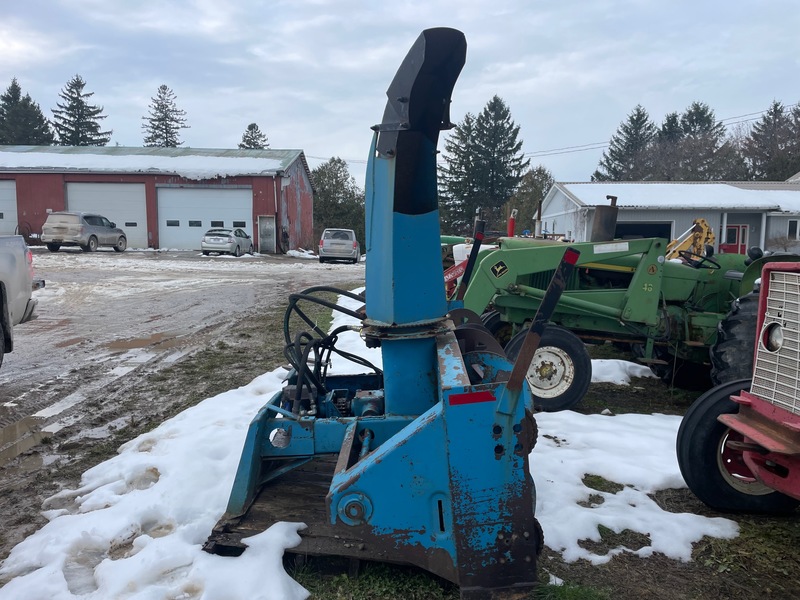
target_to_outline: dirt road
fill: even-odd
[[[114,389],[132,386],[137,379],[148,377],[164,366],[224,338],[230,325],[253,308],[282,306],[288,293],[319,283],[341,279],[345,270],[363,278],[363,265],[321,265],[313,260],[281,256],[205,257],[193,252],[99,252],[90,254],[66,251],[57,253],[37,252],[34,261],[36,273],[47,281],[46,289],[35,294],[39,300],[38,319],[15,329],[15,350],[7,356],[0,374],[0,464],[27,450],[42,438],[85,420],[87,407],[99,402],[107,409]],[[102,431],[84,430],[86,435],[102,436]]]

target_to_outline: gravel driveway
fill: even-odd
[[[15,351],[7,355],[0,371],[0,465],[50,436],[84,421],[99,403],[106,409],[119,388],[134,389],[138,380],[150,377],[165,367],[223,339],[233,323],[255,310],[283,310],[288,294],[316,284],[363,278],[364,265],[320,264],[315,260],[282,256],[204,257],[197,252],[101,251],[89,254],[78,251],[47,252],[35,250],[34,265],[37,275],[46,279],[46,288],[34,294],[39,299],[38,319],[15,328]],[[103,437],[104,422],[98,430],[80,425],[82,435]]]

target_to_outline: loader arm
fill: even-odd
[[[658,307],[661,298],[664,262],[663,254],[666,240],[655,238],[608,242],[591,242],[571,244],[580,254],[575,270],[589,269],[630,274],[630,283],[624,287],[614,289],[583,291],[574,282],[561,297],[556,311],[567,309],[574,313],[652,326],[658,323]],[[534,299],[540,301],[545,292],[545,288],[525,284],[535,276],[551,272],[560,261],[564,251],[564,244],[531,244],[524,240],[512,240],[503,238],[499,249],[487,252],[480,261],[464,297],[463,307],[480,314],[494,301],[506,296]]]

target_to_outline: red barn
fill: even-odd
[[[240,227],[252,234],[259,253],[274,253],[299,248],[313,249],[316,242],[313,231],[313,191],[308,164],[302,150],[284,149],[247,150],[235,149],[123,147],[0,146],[0,234],[21,233],[34,243],[49,212],[61,210],[93,212],[104,215],[126,231],[130,248],[198,249],[203,232],[212,227]]]

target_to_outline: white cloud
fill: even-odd
[[[0,23],[0,72],[23,73],[28,70],[40,68],[51,62],[64,60],[70,56],[87,49],[88,45],[75,42],[71,43],[62,36],[49,34],[29,26],[22,20],[5,16]]]
[[[657,123],[669,112],[683,110],[696,99],[707,103],[722,118],[765,110],[774,98],[790,105],[800,99],[792,75],[800,65],[800,45],[794,6],[787,0],[763,3],[755,10],[745,3],[733,3],[720,10],[714,3],[605,0],[601,2],[497,0],[488,5],[480,0],[440,0],[367,3],[357,0],[230,0],[189,0],[128,2],[121,0],[64,0],[54,4],[45,19],[26,3],[11,3],[0,28],[0,89],[14,76],[43,108],[53,107],[59,90],[74,73],[81,74],[108,116],[107,124],[124,144],[141,143],[141,118],[159,83],[173,88],[192,128],[183,132],[186,143],[193,146],[235,145],[248,122],[257,121],[274,146],[301,147],[309,155],[360,159],[368,152],[368,129],[382,114],[387,88],[407,50],[424,28],[446,26],[462,29],[468,41],[467,62],[455,89],[451,117],[458,122],[468,110],[476,114],[495,93],[508,102],[527,152],[607,141],[634,106],[641,103]],[[602,154],[596,150],[537,158],[560,180],[587,180]]]

